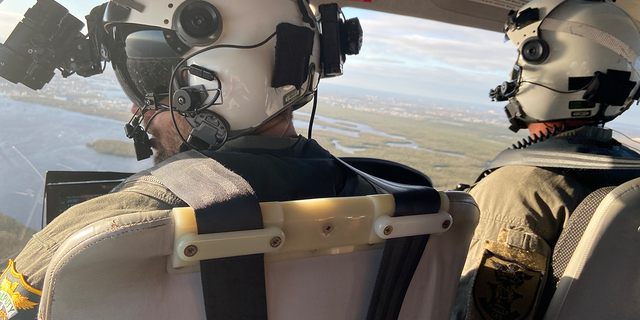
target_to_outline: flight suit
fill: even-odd
[[[281,138],[246,136],[228,142],[219,150],[214,152],[206,151],[202,153],[217,161],[249,182],[259,201],[282,201],[329,197],[374,194],[375,192],[371,185],[343,166],[313,140],[308,140],[301,136],[294,138]],[[16,319],[36,319],[39,297],[48,264],[60,244],[75,232],[96,221],[114,216],[138,212],[170,209],[187,205],[164,186],[143,177],[126,181],[106,195],[79,204],[67,210],[34,236],[5,272],[11,279],[5,280],[17,285],[12,292],[25,292],[25,297],[32,302],[31,308],[17,311]],[[17,281],[15,275],[21,275],[23,282]]]
[[[545,310],[537,309],[546,279],[548,267],[555,244],[569,217],[581,201],[592,192],[602,187],[619,185],[640,175],[638,171],[594,170],[583,170],[560,168],[509,165],[497,169],[478,182],[470,191],[480,208],[480,220],[473,236],[455,302],[453,319],[523,319],[542,318]],[[640,156],[613,139],[611,130],[588,126],[569,131],[531,146],[542,150],[546,144],[551,145],[561,140],[577,152],[635,158]]]

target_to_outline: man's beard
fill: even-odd
[[[166,118],[162,122],[144,123],[148,129],[148,133],[152,136],[151,145],[154,151],[153,164],[158,164],[178,154],[183,143],[183,140],[175,129],[173,124],[167,123]],[[192,129],[189,123],[181,116],[175,113],[175,124],[184,138],[188,137]],[[160,125],[160,127],[156,127],[153,125]]]
[[[175,134],[170,136],[165,136],[161,138],[156,138],[153,145],[154,155],[153,160],[154,164],[158,164],[176,155],[180,152],[180,147],[183,143],[181,139],[177,135],[174,131]]]
[[[179,154],[174,152],[169,152],[165,149],[154,149],[153,161],[154,165],[156,165],[164,161],[177,154]]]

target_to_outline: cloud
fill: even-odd
[[[23,15],[21,14],[10,12],[0,12],[0,38],[5,39],[8,37],[15,27],[22,19]]]
[[[517,54],[515,47],[509,43],[503,43],[503,36],[498,33],[415,18],[376,13],[371,16],[361,20],[365,34],[363,49],[363,55],[382,56],[411,61],[414,65],[435,64],[447,65],[451,68],[463,68],[483,72],[497,72],[501,70],[508,72],[513,64]]]
[[[367,55],[364,55],[357,58],[359,62],[365,61],[368,63],[379,63],[398,64],[405,64],[405,61],[398,59],[387,58],[371,56]]]
[[[485,105],[492,104],[488,95],[489,90],[506,80],[507,76],[485,75],[436,67],[429,69],[416,69],[409,66],[395,66],[379,64],[377,65],[345,65],[345,76],[323,80],[323,82],[360,88],[420,96],[459,101],[479,105]]]
[[[363,47],[360,56],[349,56],[345,64],[345,76],[330,80],[334,83],[369,89],[484,104],[489,104],[488,91],[506,79],[517,57],[517,51],[512,43],[504,43],[502,34],[483,30],[414,18],[380,13],[360,11],[354,15],[359,16],[364,32]]]

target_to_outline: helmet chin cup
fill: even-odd
[[[533,39],[525,42],[522,47],[521,51],[521,55],[524,60],[529,63],[534,64],[540,64],[544,62],[547,58],[549,54],[549,47],[546,41],[539,39]]]

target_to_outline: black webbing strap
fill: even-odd
[[[406,293],[422,256],[429,238],[429,235],[390,239],[386,242],[373,293],[371,298],[367,316],[367,320],[394,320],[398,318]],[[379,192],[393,194],[395,201],[395,217],[423,214],[437,213],[441,206],[441,199],[439,194],[435,189],[422,186],[406,185],[388,181],[372,176],[353,167],[340,159],[336,158],[342,164],[372,184]]]
[[[554,150],[546,151],[547,150],[508,149],[501,152],[488,166],[487,170],[495,169],[507,165],[524,165],[542,167],[594,170],[640,170],[640,159],[613,157],[614,156],[572,152],[566,152]]]
[[[246,181],[217,162],[195,151],[188,151],[179,154],[151,169],[150,173],[177,196],[194,209],[199,234],[226,232],[263,228],[262,216],[258,201],[251,187]],[[215,319],[250,319],[267,320],[267,312],[264,270],[264,259],[262,254],[206,260],[200,262],[201,274],[206,316],[208,320]]]
[[[485,169],[476,180],[477,183],[492,172],[501,167],[510,165],[531,166],[546,168],[556,168],[586,170],[640,170],[640,159],[636,158],[629,158],[614,156],[584,153],[561,150],[507,149],[501,152]]]

